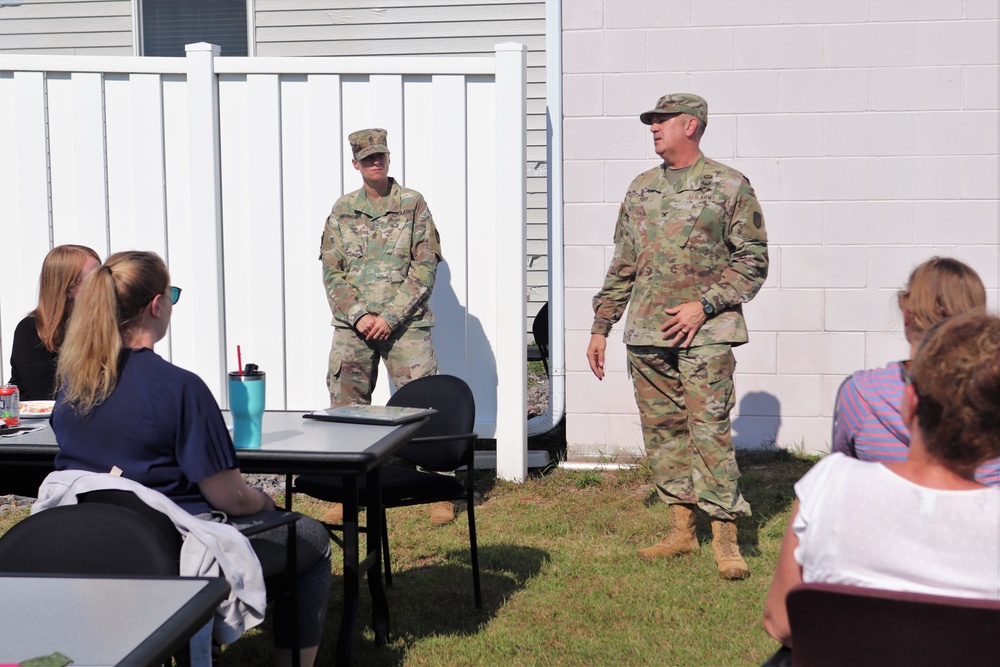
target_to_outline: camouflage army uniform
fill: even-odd
[[[646,448],[660,496],[667,503],[696,504],[714,518],[726,520],[750,515],[750,508],[737,489],[739,475],[731,437],[729,415],[734,403],[733,373],[736,365],[731,348],[749,340],[740,304],[753,298],[766,277],[768,261],[765,228],[761,211],[750,183],[741,173],[700,155],[672,186],[662,165],[639,175],[630,186],[619,212],[615,233],[615,252],[602,289],[593,300],[595,315],[592,333],[606,335],[629,303],[624,335]],[[715,308],[687,348],[672,347],[663,337],[661,326],[669,318],[664,309],[704,299]]]
[[[403,187],[390,178],[391,189],[388,196],[378,201],[369,200],[363,188],[338,198],[326,222],[321,245],[324,282],[336,329],[330,355],[327,380],[332,406],[370,402],[375,383],[379,358],[384,359],[391,378],[397,389],[413,379],[437,373],[438,365],[431,338],[433,316],[428,304],[441,254],[440,240],[430,212],[421,194]],[[367,341],[353,327],[367,313],[379,314],[393,330],[391,336],[385,341]]]

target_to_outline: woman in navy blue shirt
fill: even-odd
[[[171,286],[166,265],[155,253],[133,251],[114,254],[85,281],[59,357],[57,379],[60,390],[51,422],[61,449],[56,459],[56,468],[108,472],[116,467],[126,477],[162,493],[193,515],[224,514],[229,522],[238,526],[253,523],[255,515],[276,510],[273,500],[261,490],[248,486],[240,472],[231,438],[212,393],[199,377],[160,358],[152,346],[165,336],[180,289]],[[323,526],[305,516],[297,524],[299,565],[300,639],[302,665],[313,665],[323,627],[331,579],[329,539]],[[250,538],[266,576],[282,571],[284,564],[285,527]],[[282,597],[274,613],[278,665],[292,662],[286,597]]]

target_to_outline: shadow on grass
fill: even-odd
[[[483,609],[479,612],[475,608],[470,555],[468,549],[458,549],[447,552],[444,562],[393,572],[393,588],[387,590],[390,613],[390,638],[386,646],[376,644],[371,624],[371,601],[366,583],[362,584],[361,600],[352,648],[352,663],[360,665],[402,666],[410,647],[422,639],[435,636],[457,636],[474,635],[493,618],[507,599],[525,587],[528,581],[538,574],[551,557],[541,549],[510,544],[493,544],[479,547]],[[228,666],[254,667],[274,664],[270,612],[263,630],[245,636],[224,651],[219,665]],[[342,579],[335,576],[331,592],[325,629],[316,665],[333,665],[343,601]]]
[[[538,574],[550,558],[548,553],[539,549],[511,544],[494,544],[479,547],[483,608],[480,612],[475,609],[470,554],[467,548],[447,552],[445,562],[393,572],[393,588],[387,591],[391,616],[391,636],[388,646],[376,646],[370,626],[370,601],[365,601],[359,616],[360,626],[364,628],[364,638],[356,640],[352,652],[355,664],[388,665],[403,665],[408,648],[422,639],[435,636],[462,636],[475,634],[494,617],[507,599],[526,586],[528,581]],[[336,602],[331,599],[331,609],[339,609],[340,592],[335,585]]]
[[[816,462],[817,458],[801,456],[780,448],[766,448],[755,450],[738,450],[737,459],[741,474],[740,490],[745,499],[751,506],[753,515],[739,522],[739,543],[744,556],[761,556],[759,533],[774,517],[787,511],[795,499],[794,485]],[[711,523],[705,518],[703,523],[699,520],[699,538],[711,542]]]

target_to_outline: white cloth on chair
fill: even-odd
[[[222,644],[232,643],[246,631],[263,622],[266,608],[266,590],[260,563],[247,538],[231,525],[199,519],[182,509],[166,496],[134,481],[109,474],[75,470],[50,472],[39,489],[38,501],[32,506],[32,514],[56,506],[77,504],[79,495],[98,490],[122,490],[131,492],[152,508],[166,515],[184,537],[180,555],[180,576],[224,577],[230,585],[230,593],[215,612],[213,635]]]

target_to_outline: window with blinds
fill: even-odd
[[[247,56],[247,0],[141,0],[141,12],[144,56],[184,57],[185,44],[205,42],[221,46],[221,56]]]

